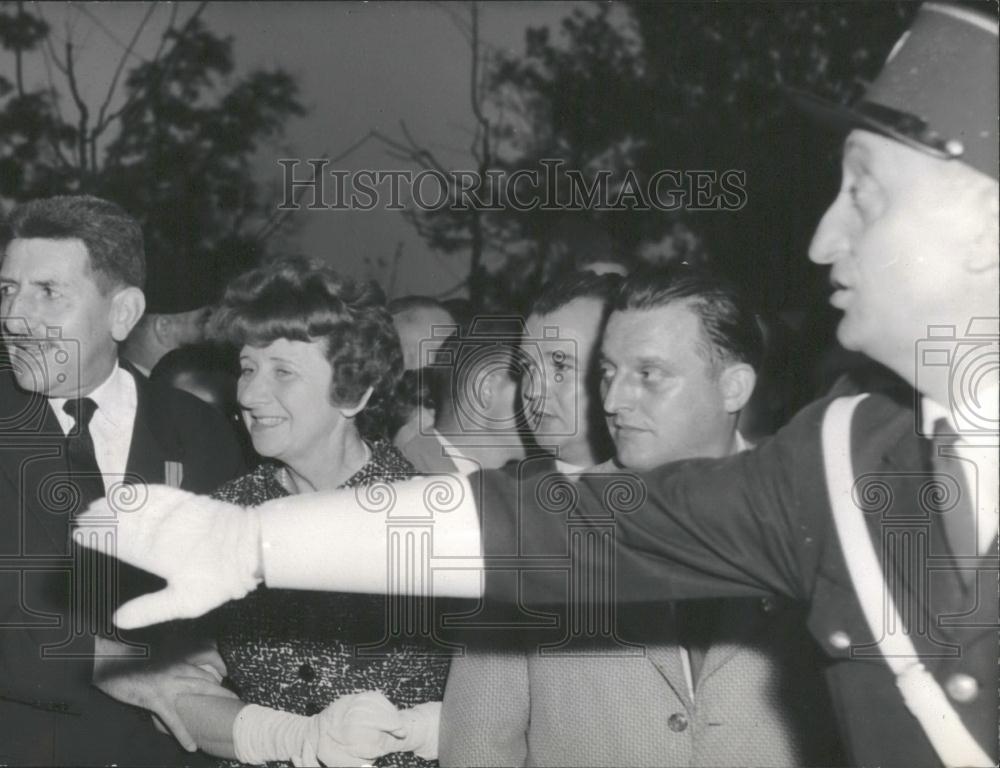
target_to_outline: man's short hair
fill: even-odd
[[[714,367],[736,362],[745,363],[759,371],[764,352],[763,332],[756,316],[737,289],[725,280],[708,272],[683,265],[672,267],[640,270],[624,279],[612,303],[612,311],[649,310],[665,307],[676,302],[685,302],[700,319],[705,339],[704,347],[706,360]]]
[[[80,239],[86,247],[91,269],[102,292],[125,285],[143,288],[146,275],[145,253],[141,228],[137,220],[115,203],[94,196],[80,195],[76,196],[58,196],[30,201],[15,208],[9,216],[3,237],[4,247],[15,238],[40,238],[58,240]]]
[[[577,299],[588,298],[599,300],[607,307],[615,295],[622,278],[616,274],[598,274],[585,270],[570,273],[545,285],[540,294],[531,307],[531,314],[544,315],[551,314]]]

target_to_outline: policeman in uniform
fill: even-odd
[[[808,604],[808,627],[829,658],[828,678],[850,764],[892,766],[995,765],[997,761],[997,401],[1000,196],[998,192],[998,37],[996,17],[963,5],[926,3],[861,101],[849,109],[809,99],[809,106],[852,127],[845,145],[842,189],[819,225],[809,253],[814,262],[831,265],[832,304],[843,311],[838,340],[895,371],[907,384],[901,391],[814,402],[760,448],[727,459],[678,462],[636,477],[631,496],[597,478],[578,481],[569,515],[548,514],[542,478],[516,483],[503,473],[486,471],[455,481],[444,514],[434,516],[433,565],[449,566],[433,584],[436,594],[479,595],[483,592],[478,571],[466,584],[455,578],[454,566],[486,565],[486,597],[514,601],[493,574],[518,567],[531,600],[567,600],[539,570],[589,558],[595,602],[781,594]],[[119,612],[118,622],[130,626],[203,612],[265,579],[271,586],[379,591],[386,587],[385,515],[368,514],[351,494],[319,494],[275,502],[249,514],[170,489],[156,490],[144,514],[119,516],[118,555],[167,578],[171,587]],[[392,515],[413,513],[427,505],[432,479],[397,487]],[[586,533],[605,530],[613,521],[613,557],[592,557],[603,550]],[[421,591],[427,582],[415,579],[394,589]],[[181,541],[186,557],[171,557]]]

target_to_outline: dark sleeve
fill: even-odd
[[[471,477],[479,503],[487,570],[487,599],[513,602],[509,579],[500,576],[504,571],[519,570],[522,593],[535,602],[563,605],[567,600],[607,602],[613,599],[629,603],[685,598],[753,596],[777,593],[801,600],[809,594],[818,549],[828,518],[818,432],[826,403],[815,403],[800,414],[787,427],[757,449],[724,459],[678,462],[644,474],[586,475],[576,482],[549,472],[514,477],[505,472],[482,472]],[[552,572],[564,570],[566,579],[552,579]]]
[[[188,425],[183,437],[185,449],[185,477],[182,487],[195,493],[206,494],[216,491],[221,485],[242,475],[247,471],[242,449],[233,426],[218,410],[183,392],[176,392],[183,400],[184,423]]]

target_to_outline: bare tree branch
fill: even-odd
[[[105,121],[106,113],[114,94],[126,61],[131,54],[140,36],[158,5],[152,4],[137,27],[128,45],[119,60],[112,78],[104,101],[99,108],[97,120],[92,132],[92,139],[95,139],[102,133],[109,123]]]
[[[107,117],[106,122],[110,123],[126,114],[135,104],[138,97],[138,93],[134,93],[121,108]],[[208,5],[208,0],[203,0],[187,20],[183,28],[178,32],[178,36],[182,37]],[[165,65],[154,87],[158,87],[168,76],[173,62],[172,54],[176,49],[176,42],[174,46],[164,57]],[[165,32],[161,41],[161,45],[152,61],[153,65],[157,63],[168,33],[172,28],[174,17],[171,17],[171,27]]]
[[[179,10],[179,4],[174,2],[171,6],[171,14],[167,26],[162,35],[156,51],[151,61],[154,64],[159,61],[169,35],[174,29]]]
[[[110,38],[114,42],[121,48],[124,49],[124,57],[133,56],[141,61],[146,61],[142,56],[134,52],[134,41],[127,46],[95,15],[83,4],[77,6],[78,10],[84,14]],[[147,19],[153,9],[155,10],[156,5],[152,4],[149,12],[147,12]]]
[[[437,8],[448,16],[459,33],[471,44],[471,39],[472,31],[469,23],[457,13],[447,4],[440,2],[432,2],[431,5]]]
[[[76,78],[73,51],[73,43],[68,38],[65,44],[66,62],[66,74],[70,92],[78,111],[77,145],[78,165],[81,174],[85,172],[88,166],[87,157],[87,147],[89,116],[89,110],[79,91]]]
[[[300,197],[296,199],[296,193],[293,189],[293,208],[281,210],[275,209],[253,237],[256,242],[264,242],[282,228],[293,213],[297,210]],[[327,160],[328,163],[335,163],[346,158],[372,139],[376,138],[375,131],[369,131],[369,133],[363,136],[350,145],[344,150],[334,157],[329,157],[329,152],[324,152],[318,159]],[[301,191],[304,195],[304,187]]]

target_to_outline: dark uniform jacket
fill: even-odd
[[[70,600],[80,599],[79,558],[75,564],[69,523],[80,505],[68,475],[65,437],[45,398],[21,391],[6,368],[0,371],[0,765],[160,765],[201,764],[204,758],[181,751],[173,738],[154,731],[149,713],[114,701],[92,685],[94,639],[78,611],[70,613]],[[219,413],[187,393],[152,383],[130,368],[137,385],[137,409],[126,469],[125,483],[174,483],[194,492],[208,493],[244,470],[240,449],[231,428]],[[122,566],[119,576],[121,597],[159,588],[152,576]],[[113,636],[137,645],[163,638],[155,630],[146,636]],[[138,499],[126,489],[117,499],[124,507]],[[115,631],[105,622],[103,634]]]
[[[520,570],[521,597],[556,604],[612,604],[612,610],[663,599],[780,595],[806,605],[808,629],[828,657],[827,677],[850,764],[911,767],[940,765],[917,720],[907,711],[888,667],[878,651],[852,586],[829,507],[821,447],[821,426],[828,400],[809,405],[786,427],[755,450],[720,460],[692,460],[626,479],[584,478],[574,484],[553,475],[513,484],[503,473],[479,473],[470,478],[479,497],[487,564],[487,597],[498,602],[513,602],[510,570]],[[946,691],[967,728],[995,761],[997,753],[997,573],[995,556],[969,585],[955,568],[928,483],[932,478],[929,442],[917,437],[913,390],[901,396],[873,395],[859,405],[851,427],[857,497],[863,501],[867,525],[896,603],[923,663]],[[550,578],[560,568],[568,575],[563,581]]]

